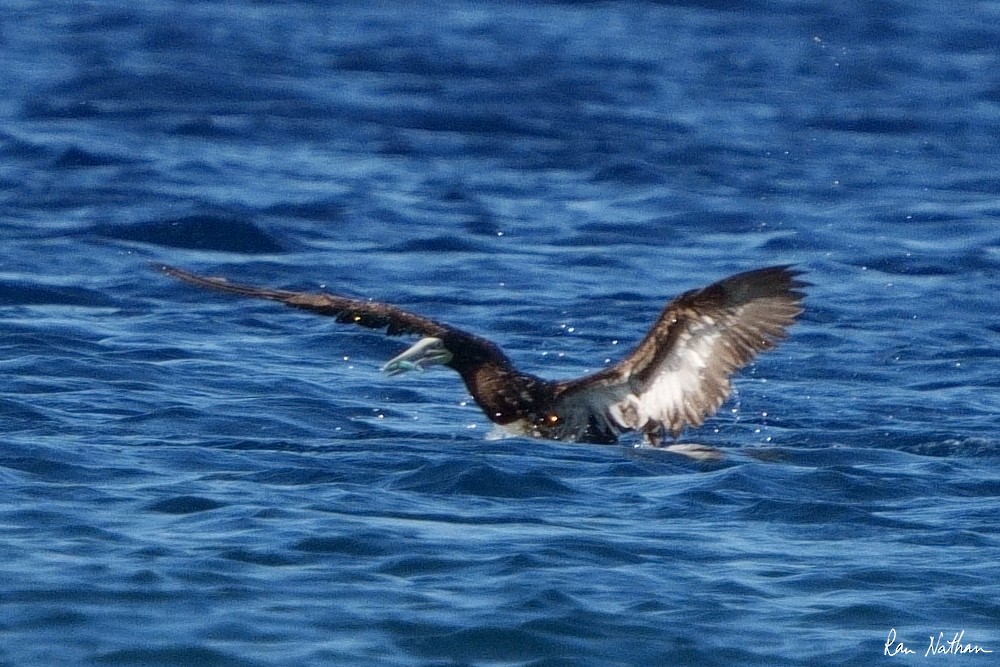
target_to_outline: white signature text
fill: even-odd
[[[992,653],[993,651],[972,643],[963,643],[965,630],[954,633],[951,639],[945,639],[945,633],[940,631],[937,637],[929,635],[929,644],[923,654],[924,657],[936,655],[983,653]],[[916,650],[909,648],[902,639],[898,639],[895,628],[890,628],[885,642],[883,655],[892,656],[917,654]]]

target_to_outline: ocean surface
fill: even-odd
[[[0,19],[0,646],[2,666],[504,666],[998,664],[1000,645],[1000,4],[990,1],[683,0],[676,2],[281,2],[5,0]],[[608,447],[496,437],[456,375],[444,370],[388,378],[378,368],[410,343],[272,304],[198,290],[153,271],[155,261],[256,284],[388,301],[492,338],[525,370],[555,379],[595,371],[628,353],[672,296],[739,271],[792,262],[808,273],[807,309],[787,341],[738,375],[735,394],[716,417],[681,441],[720,448],[724,458],[706,462],[638,446],[636,437]]]

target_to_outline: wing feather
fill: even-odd
[[[409,334],[440,337],[466,333],[446,325],[388,304],[346,297],[325,293],[306,293],[257,287],[231,282],[227,279],[201,276],[172,266],[158,264],[159,271],[185,282],[205,288],[255,298],[277,301],[292,307],[332,317],[339,323],[347,323],[373,329],[384,329],[389,336],[405,335]],[[465,334],[470,340],[477,338],[469,334]]]
[[[802,274],[789,266],[777,266],[735,275],[701,289],[686,292],[669,303],[639,345],[623,360],[605,371],[562,384],[560,394],[564,399],[575,404],[581,401],[573,395],[583,393],[593,405],[603,396],[605,412],[621,430],[642,430],[655,442],[665,430],[676,436],[687,426],[699,426],[722,405],[731,392],[730,375],[748,363],[760,352],[774,347],[802,311],[803,288],[809,285],[796,277]]]

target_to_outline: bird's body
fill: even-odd
[[[387,304],[321,293],[313,294],[253,287],[162,266],[161,271],[186,282],[219,291],[278,301],[297,308],[335,317],[338,322],[385,330],[388,335],[420,335],[423,339],[384,366],[391,375],[440,363],[458,371],[470,393],[490,420],[519,435],[578,442],[613,443],[625,431],[641,432],[650,444],[659,445],[667,434],[676,437],[687,426],[698,426],[718,409],[731,392],[729,376],[749,362],[758,352],[774,347],[801,312],[804,283],[790,266],[778,266],[737,274],[701,289],[686,292],[670,302],[642,341],[628,356],[609,368],[575,380],[550,381],[519,371],[494,342]]]

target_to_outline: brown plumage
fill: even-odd
[[[660,444],[667,432],[675,438],[687,426],[698,426],[724,402],[731,390],[729,375],[747,364],[758,353],[774,346],[801,312],[806,284],[790,266],[778,266],[737,274],[701,289],[686,292],[669,303],[639,345],[616,365],[576,380],[550,381],[518,371],[498,347],[488,340],[387,304],[322,293],[303,293],[254,287],[197,275],[169,266],[159,266],[163,273],[197,286],[250,297],[267,299],[334,318],[339,322],[386,330],[387,335],[420,335],[424,339],[388,363],[384,369],[392,374],[440,363],[457,371],[488,418],[518,434],[566,441],[612,443],[624,431],[639,431],[651,444]]]

